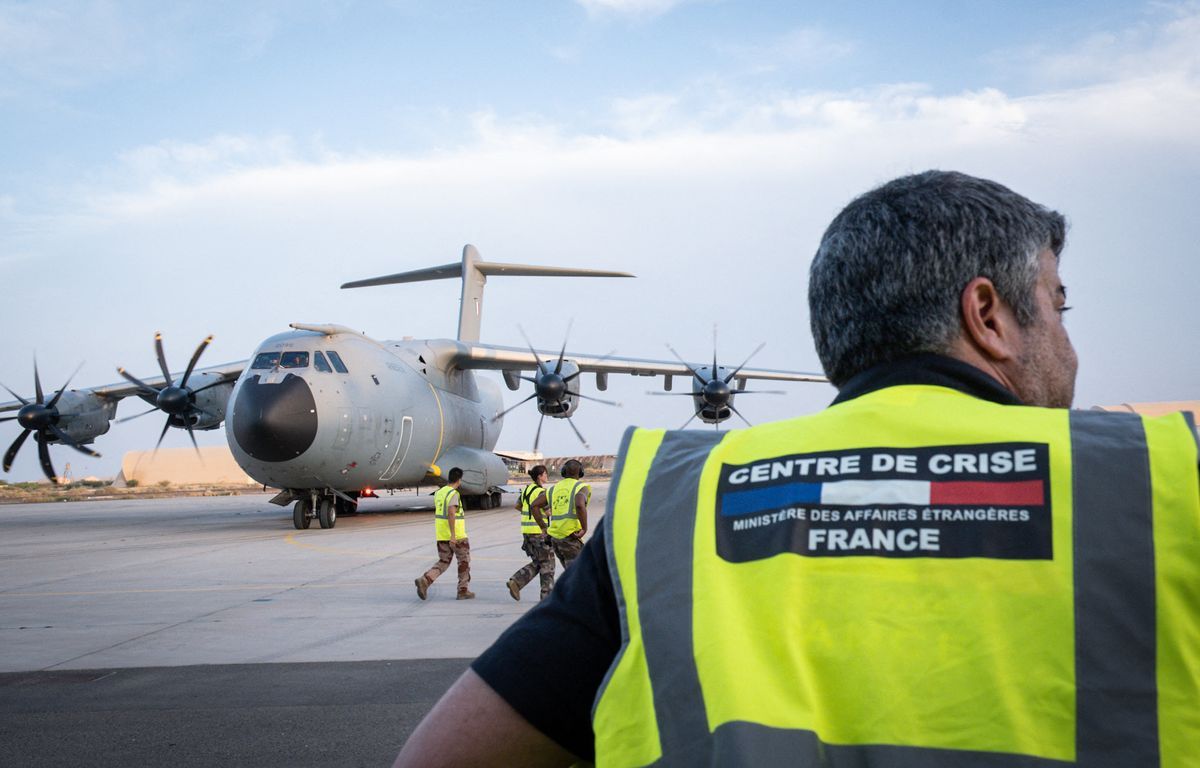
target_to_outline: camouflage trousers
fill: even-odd
[[[572,535],[562,539],[551,537],[551,543],[554,553],[562,563],[564,570],[568,567],[571,562],[578,557],[584,545],[582,540]]]
[[[553,551],[548,541],[549,537],[541,534],[523,534],[522,549],[530,558],[531,562],[514,573],[511,578],[519,590],[525,586],[536,576],[540,576],[540,596],[543,600],[551,592],[554,582],[554,575],[555,567]]]
[[[466,538],[457,540],[453,544],[449,541],[437,541],[438,561],[425,572],[424,577],[431,585],[435,579],[449,568],[452,558],[456,557],[458,562],[458,583],[457,588],[460,593],[468,590],[470,579],[470,547],[469,542]]]

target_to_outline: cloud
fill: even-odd
[[[585,8],[590,16],[598,17],[605,16],[613,16],[638,19],[648,19],[663,15],[677,7],[695,0],[576,0],[579,4]]]
[[[774,40],[758,45],[719,45],[720,51],[749,69],[754,74],[794,68],[811,68],[842,60],[851,55],[857,50],[857,44],[852,41],[832,35],[823,29],[812,27],[801,27],[790,30]]]
[[[1132,80],[1145,77],[1156,77],[1166,72],[1186,73],[1194,77],[1200,69],[1200,2],[1182,3],[1158,3],[1150,5],[1142,22],[1122,30],[1100,32],[1082,40],[1049,47],[1043,46],[998,52],[990,57],[993,61],[1007,65],[1022,61],[1028,79],[1038,88],[1080,86],[1101,81]]]

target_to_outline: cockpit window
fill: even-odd
[[[328,354],[329,359],[336,371],[340,373],[348,373],[348,370],[337,352],[329,351]]]
[[[257,355],[250,368],[255,370],[272,369],[279,365],[281,354],[280,352],[265,352]]]
[[[323,353],[320,350],[314,353],[313,361],[315,369],[320,372],[333,372]]]
[[[280,367],[287,369],[296,369],[309,367],[309,352],[283,352],[279,363]]]

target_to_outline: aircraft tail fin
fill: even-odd
[[[463,249],[462,262],[403,272],[385,276],[349,282],[342,285],[342,289],[454,278],[462,278],[462,288],[458,335],[458,341],[471,342],[479,341],[484,286],[488,275],[507,276],[635,277],[629,273],[615,271],[502,263],[481,261],[477,248],[467,243]]]

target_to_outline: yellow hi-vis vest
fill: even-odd
[[[551,515],[548,531],[551,536],[558,539],[564,539],[583,528],[579,522],[575,502],[577,494],[585,494],[585,505],[591,494],[590,485],[576,478],[563,478],[549,489],[549,504]]]
[[[436,537],[437,541],[450,541],[450,531],[448,513],[448,506],[458,505],[455,511],[455,538],[461,540],[467,538],[466,527],[460,493],[446,484],[434,493]]]
[[[522,535],[540,535],[542,531],[532,513],[531,506],[533,502],[546,493],[546,488],[533,483],[525,487],[521,495],[521,506],[520,511],[521,531]],[[543,509],[543,518],[549,517],[550,511],[548,507]]]
[[[805,417],[726,433],[629,430],[624,437],[611,490],[605,537],[624,641],[592,708],[597,765],[900,766],[1092,766],[1103,768],[1200,766],[1200,504],[1196,436],[1182,413],[1153,419],[1136,415],[999,405],[944,388],[914,384],[876,391]]]

